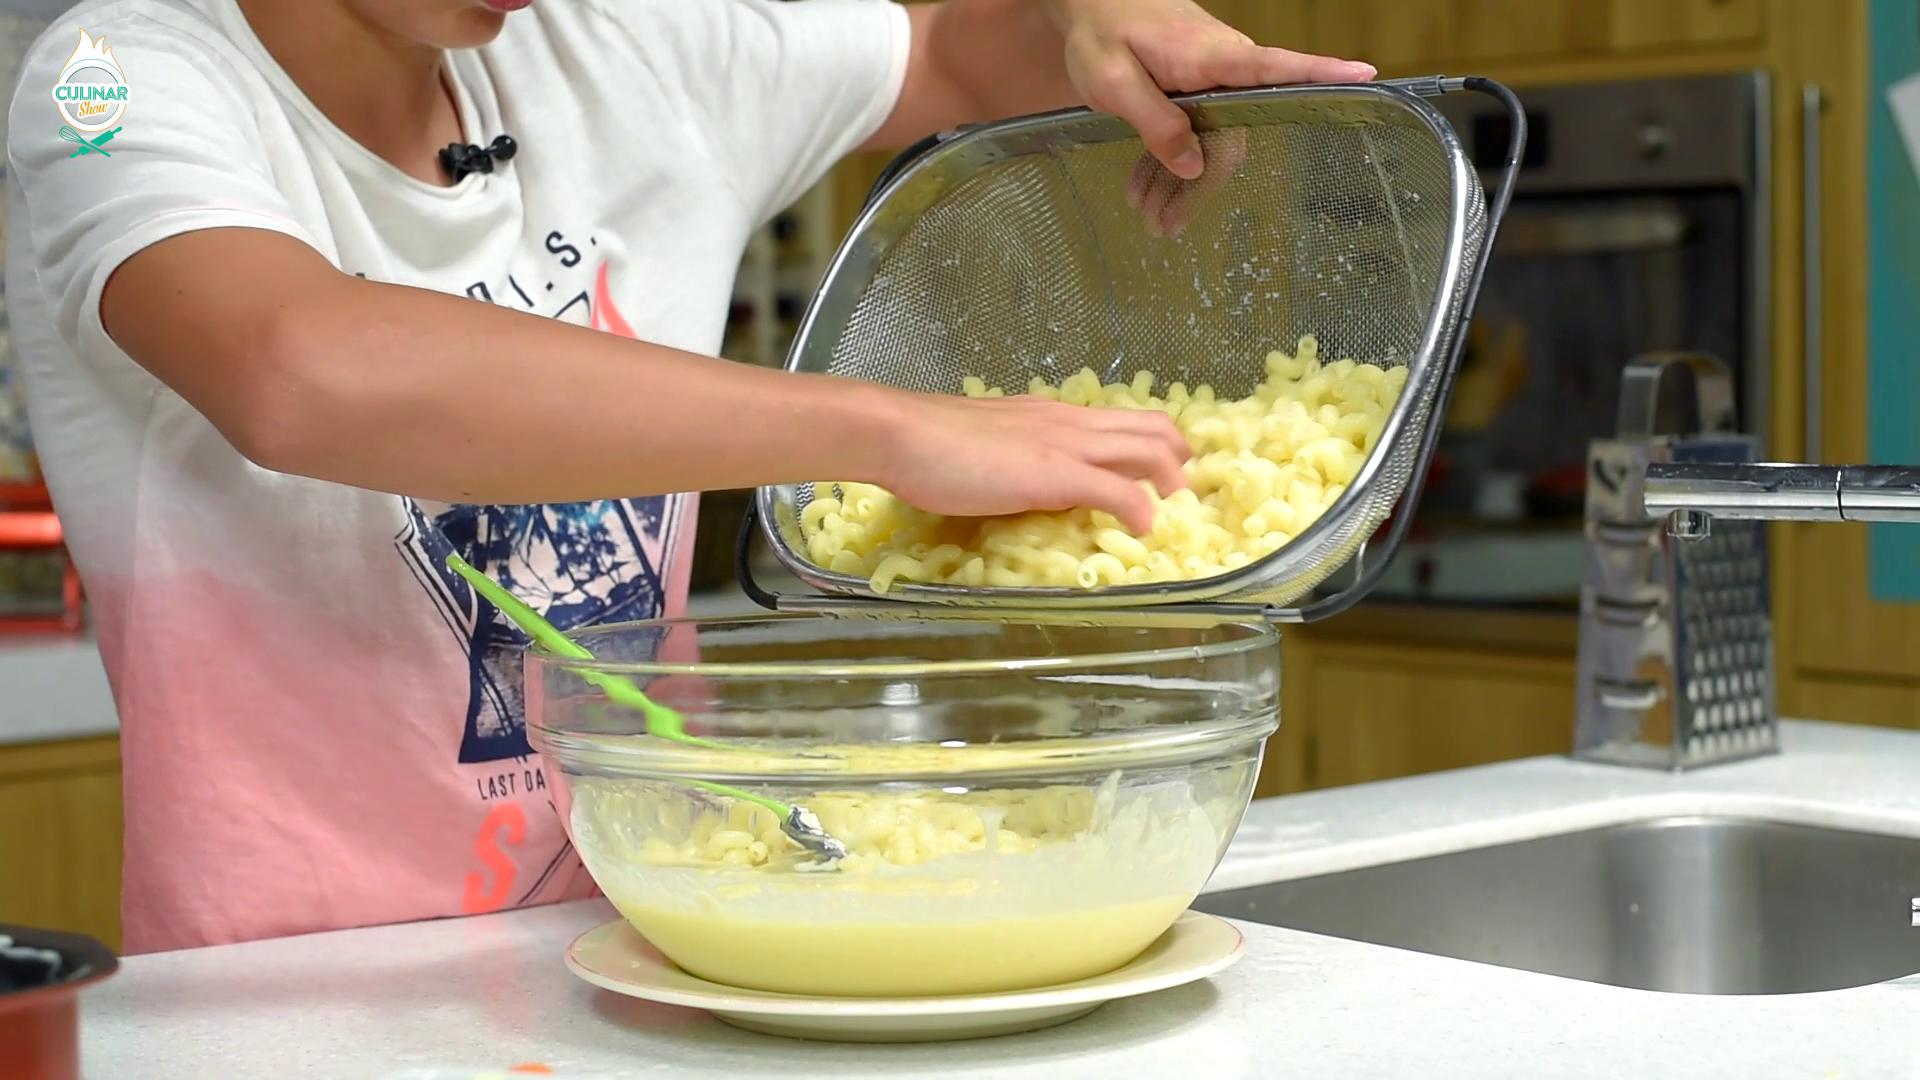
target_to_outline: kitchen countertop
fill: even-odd
[[[102,660],[94,640],[89,636],[0,635],[0,701],[0,745],[85,738],[118,733],[118,719]]]
[[[84,997],[83,1046],[88,1077],[221,1076],[384,1077],[427,1065],[499,1069],[527,1060],[588,1074],[831,1077],[926,1075],[1017,1077],[1421,1077],[1920,1078],[1920,976],[1834,993],[1765,997],[1710,997],[1629,990],[1247,924],[1247,953],[1235,967],[1207,982],[1104,1007],[1084,1019],[1045,1032],[973,1042],[916,1046],[852,1046],[797,1042],[739,1032],[697,1012],[643,1003],[595,990],[568,974],[560,955],[571,937],[614,916],[604,902],[590,901],[484,917],[355,930],[129,959],[120,975]],[[1257,802],[1209,889],[1226,888],[1675,812],[1751,814],[1920,835],[1920,734],[1791,722],[1784,731],[1786,755],[1677,776],[1542,758]]]

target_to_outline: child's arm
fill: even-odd
[[[908,8],[913,24],[912,51],[900,100],[867,149],[896,149],[928,133],[965,123],[1082,104],[1120,116],[1139,129],[1148,148],[1175,174],[1184,179],[1198,178],[1203,164],[1200,145],[1184,112],[1167,100],[1166,93],[1283,83],[1365,81],[1376,74],[1370,65],[1259,46],[1190,0],[950,0]]]
[[[1108,510],[1139,532],[1151,525],[1151,503],[1135,481],[1148,478],[1165,493],[1180,485],[1187,446],[1169,419],[1160,413],[1086,409],[1049,402],[919,395],[849,380],[794,375],[706,358],[461,298],[346,276],[298,240],[259,229],[225,228],[186,233],[156,243],[121,263],[101,294],[104,328],[122,350],[203,413],[239,451],[264,468],[454,503],[560,502],[819,480],[879,483],[929,511],[972,515],[1085,506]]]

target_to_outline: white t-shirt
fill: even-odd
[[[905,73],[909,28],[902,8],[863,0],[547,0],[512,16],[493,45],[449,56],[448,70],[468,142],[512,134],[520,152],[499,170],[440,188],[409,177],[346,137],[301,93],[253,35],[233,0],[88,0],[53,26],[29,53],[11,109],[7,294],[39,452],[89,594],[121,716],[126,799],[125,940],[131,952],[510,907],[590,894],[523,731],[516,634],[442,564],[455,550],[564,626],[669,613],[684,599],[694,497],[677,496],[546,507],[445,506],[268,472],[243,459],[197,411],[134,363],[104,334],[97,307],[106,278],[132,253],[180,232],[237,225],[295,236],[347,273],[451,293],[702,353],[718,350],[735,272],[749,234],[871,134],[892,110]],[[55,84],[106,86],[55,102]],[[633,424],[671,402],[633,400]]]

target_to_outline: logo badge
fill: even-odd
[[[130,101],[130,89],[124,73],[103,38],[95,39],[81,29],[76,48],[62,69],[52,91],[52,98],[62,121],[59,136],[77,147],[68,157],[94,155],[111,156],[105,146],[120,130],[120,123]]]

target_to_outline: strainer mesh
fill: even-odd
[[[1080,113],[997,136],[991,130],[936,151],[888,189],[843,249],[796,344],[789,366],[933,392],[956,393],[967,375],[1018,393],[1035,375],[1053,384],[1087,367],[1113,382],[1150,370],[1162,389],[1171,380],[1211,384],[1221,398],[1245,396],[1262,379],[1266,353],[1317,335],[1321,356],[1410,368],[1404,408],[1392,414],[1374,453],[1380,461],[1311,529],[1223,585],[1123,586],[1102,591],[1113,602],[1226,599],[1282,604],[1298,599],[1350,559],[1405,491],[1452,347],[1486,228],[1485,198],[1439,114],[1411,95],[1374,88],[1295,89],[1222,96],[1195,110],[1210,163],[1241,161],[1230,181],[1194,199],[1192,222],[1175,237],[1154,236],[1126,196],[1142,152],[1140,141],[1109,119]],[[784,562],[829,592],[865,593],[866,582],[811,565],[792,522],[811,494],[800,485],[772,491],[770,535]],[[1101,594],[1065,590],[896,585],[890,596],[953,603],[1029,603],[1070,593],[1075,602],[1099,607]]]

